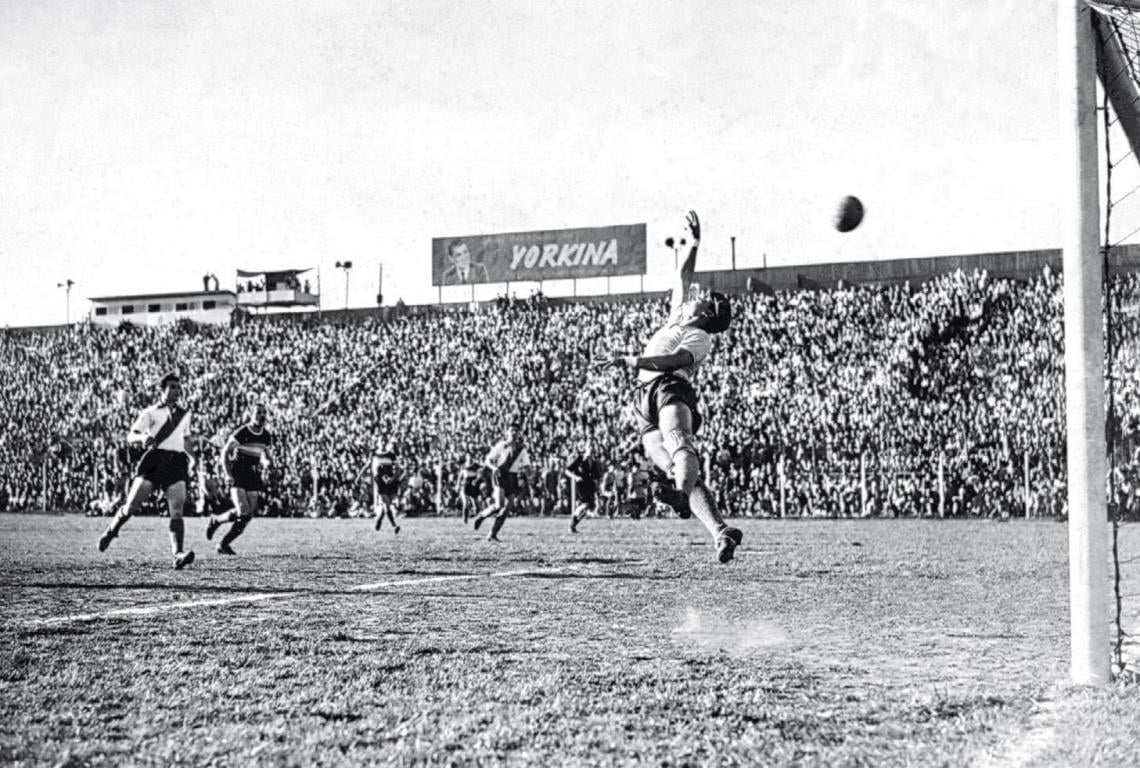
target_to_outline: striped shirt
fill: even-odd
[[[525,447],[519,448],[513,443],[503,440],[496,444],[487,456],[486,463],[490,464],[501,470],[516,473],[528,468],[530,464],[530,458]]]
[[[143,410],[131,427],[131,432],[155,437],[171,417],[171,409],[164,405],[154,405]],[[186,438],[189,428],[191,413],[187,410],[185,415],[180,422],[162,442],[154,447],[163,450],[181,452],[186,452]]]
[[[372,461],[372,474],[378,484],[384,486],[390,486],[396,483],[397,477],[396,455],[393,452],[384,451],[374,454]]]
[[[250,467],[257,465],[273,443],[273,436],[268,430],[256,428],[247,423],[234,432],[229,439],[237,444],[237,450],[234,459],[234,463]]]

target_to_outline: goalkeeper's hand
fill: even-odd
[[[617,356],[602,358],[593,363],[596,370],[606,370],[614,368],[631,369],[636,368],[636,356],[628,355],[630,356]]]
[[[692,246],[696,248],[701,236],[701,229],[699,219],[695,211],[690,210],[686,217],[686,226],[692,238]]]

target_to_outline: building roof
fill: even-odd
[[[236,298],[236,294],[228,290],[221,290],[217,291],[200,291],[154,294],[147,294],[101,297],[89,297],[88,301],[97,302],[107,302],[133,300],[138,301],[148,301],[181,298],[206,298],[225,297]]]
[[[312,268],[285,268],[281,269],[257,270],[250,270],[236,269],[237,276],[245,278],[265,276],[269,275],[278,276],[295,276],[312,270]]]

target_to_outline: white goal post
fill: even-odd
[[[1058,65],[1061,125],[1061,193],[1064,302],[1064,339],[1069,527],[1071,678],[1076,684],[1102,684],[1110,681],[1110,630],[1108,606],[1108,526],[1107,522],[1104,349],[1102,313],[1103,273],[1099,237],[1100,219],[1098,152],[1098,115],[1096,107],[1096,43],[1093,11],[1084,0],[1058,0]]]

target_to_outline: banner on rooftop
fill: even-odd
[[[441,286],[646,274],[646,224],[632,224],[601,227],[432,238],[432,285]]]

